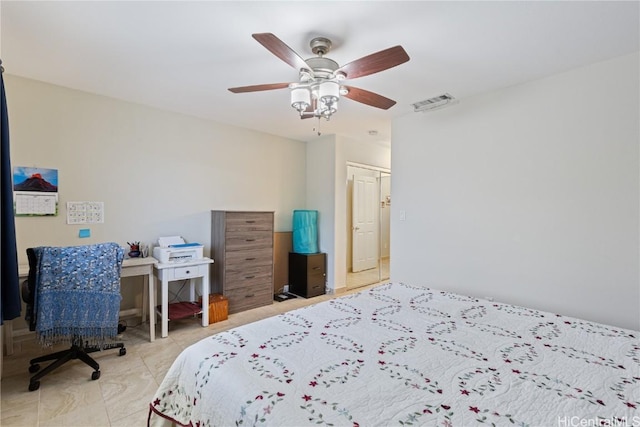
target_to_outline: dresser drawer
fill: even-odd
[[[272,279],[272,266],[259,266],[252,269],[231,271],[225,272],[225,289],[230,289],[253,285],[259,286],[265,283],[271,283]]]
[[[308,274],[306,279],[308,285],[315,285],[320,284],[324,289],[324,287],[326,280],[326,274],[324,273],[318,273],[316,274]]]
[[[204,265],[200,265],[179,267],[174,267],[163,269],[157,270],[157,275],[160,280],[167,280],[171,281],[178,280],[194,278],[203,276],[209,267],[209,263]]]
[[[246,231],[242,232],[227,232],[225,242],[227,252],[236,251],[242,251],[250,249],[265,248],[271,248],[273,245],[273,231]]]
[[[321,254],[315,254],[307,257],[307,272],[309,275],[318,274],[325,274],[325,268],[326,262],[325,257]]]
[[[229,302],[229,312],[233,313],[270,304],[273,302],[273,291],[269,282],[263,286],[259,287],[255,286],[248,286],[235,289],[229,289],[225,290],[225,295]]]
[[[242,251],[231,251],[226,253],[226,259],[225,259],[227,270],[231,269],[248,268],[256,266],[263,266],[267,265],[271,266],[273,262],[273,252],[268,248],[260,248],[258,249],[254,249]]]
[[[226,214],[226,231],[273,231],[273,215],[271,214],[258,213],[254,212],[230,212]]]

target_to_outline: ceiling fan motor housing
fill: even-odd
[[[306,60],[307,64],[311,67],[313,72],[316,77],[325,78],[331,78],[338,77],[333,74],[340,67],[337,63],[331,59],[324,57],[313,57]]]

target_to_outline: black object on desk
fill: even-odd
[[[307,298],[313,297],[325,294],[326,278],[326,253],[304,254],[289,252],[289,292],[293,294]]]

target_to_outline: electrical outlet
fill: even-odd
[[[283,292],[285,293],[289,292],[289,285],[283,285]]]

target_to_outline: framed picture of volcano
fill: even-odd
[[[14,211],[16,216],[56,216],[58,213],[58,169],[52,169],[29,167],[14,167],[13,176],[14,204]]]

